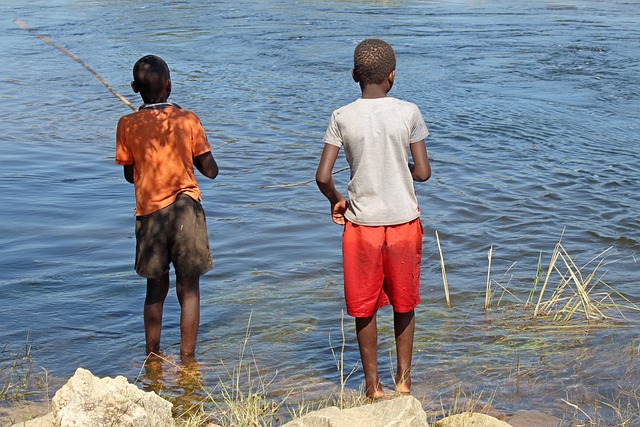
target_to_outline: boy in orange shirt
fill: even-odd
[[[211,153],[211,149],[199,119],[195,114],[167,101],[171,91],[170,71],[165,61],[155,55],[148,55],[138,60],[134,66],[131,86],[134,92],[140,94],[144,103],[137,112],[122,117],[118,122],[116,136],[116,163],[123,166],[125,179],[134,185],[136,202],[136,272],[147,279],[147,288],[143,314],[147,354],[159,352],[163,307],[169,288],[169,263],[173,264],[176,276],[176,291],[181,308],[180,325],[180,352],[182,356],[194,356],[200,317],[199,277],[214,267],[208,240],[205,214],[200,202],[200,191],[194,175],[194,166],[206,177],[213,179],[218,175],[218,167]]]
[[[324,137],[324,147],[316,175],[317,186],[330,202],[332,219],[336,224],[344,225],[342,241],[345,296],[348,314],[355,317],[356,332],[364,371],[366,396],[376,399],[384,396],[378,374],[376,311],[382,306],[392,304],[394,312],[394,328],[397,354],[396,391],[405,394],[410,393],[411,379],[410,374],[415,326],[414,310],[420,301],[419,292],[423,229],[419,219],[420,213],[413,185],[413,181],[426,181],[432,175],[424,140],[429,134],[420,112],[415,104],[387,96],[394,83],[396,61],[393,49],[384,41],[372,39],[361,42],[355,49],[352,77],[360,86],[362,94],[361,98],[334,111]],[[332,179],[332,172],[340,147],[344,147],[351,174],[348,186],[348,203],[336,188]],[[409,164],[409,152],[414,163]]]

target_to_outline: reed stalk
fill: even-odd
[[[451,304],[448,285],[445,264],[443,254],[441,247],[439,236],[437,231],[435,231],[436,239],[439,252],[440,256],[440,262],[443,280],[443,284],[447,305],[448,308],[451,308]]]
[[[578,406],[564,399],[561,399],[562,402],[573,408],[576,413],[580,413],[584,415],[588,419],[590,423],[589,425],[593,425],[594,426],[598,424],[583,410]]]
[[[500,281],[493,279],[494,284],[502,289],[502,292],[498,301],[496,305],[499,306],[503,299],[505,294],[508,294],[516,300],[519,301],[521,300],[512,292],[507,288],[511,282],[513,275],[510,276],[506,286],[501,283],[504,279],[507,274],[511,271],[516,264],[515,262],[502,274]],[[494,290],[491,294],[495,294]]]
[[[525,305],[525,308],[527,308],[533,303],[533,299],[538,286],[541,280],[541,274],[542,256],[542,252],[540,252],[539,255],[537,264],[536,271],[532,287]]]
[[[488,263],[487,276],[485,294],[485,298],[484,309],[487,310],[489,309],[491,302],[491,267],[493,247],[491,246],[488,253]]]
[[[340,390],[338,398],[338,402],[340,409],[344,409],[345,405],[345,397],[346,383],[351,376],[357,371],[357,365],[345,377],[344,359],[346,342],[346,338],[344,324],[344,310],[341,310],[341,338],[340,355],[336,354],[331,341],[331,336],[329,336],[329,343],[336,367],[338,369],[340,382]]]
[[[559,251],[560,241],[555,245],[554,249],[544,282],[540,291],[539,297],[533,315],[534,320],[537,316],[541,306],[544,294],[552,274],[554,267],[555,269],[555,264],[559,255]]]

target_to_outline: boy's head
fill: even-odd
[[[353,79],[363,87],[373,84],[380,84],[384,82],[395,69],[396,65],[395,53],[389,44],[379,39],[367,39],[358,44],[354,52],[354,58]]]
[[[139,93],[145,103],[152,103],[165,102],[170,95],[171,89],[170,71],[165,61],[160,57],[153,55],[148,55],[139,59],[135,64],[133,68],[133,79],[131,86],[135,93]]]

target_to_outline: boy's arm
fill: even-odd
[[[410,145],[412,157],[414,163],[409,163],[409,168],[410,168],[412,177],[414,181],[423,182],[429,179],[431,175],[431,169],[424,140],[419,141]]]
[[[219,170],[216,162],[212,155],[211,150],[194,158],[194,164],[199,171],[205,176],[209,178],[214,179],[217,177]]]
[[[135,165],[131,164],[129,165],[125,165],[123,166],[124,172],[124,176],[127,181],[132,184],[134,183],[134,166]]]
[[[347,202],[343,196],[339,193],[334,184],[332,177],[332,171],[340,149],[339,147],[325,143],[320,162],[316,172],[316,182],[320,190],[330,202],[332,219],[336,224],[343,225],[345,224],[344,214],[347,209]]]

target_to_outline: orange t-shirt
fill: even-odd
[[[193,113],[175,106],[169,106],[162,109],[144,109],[122,117],[118,122],[116,136],[116,153],[115,162],[120,165],[134,165],[134,183],[136,202],[135,216],[148,215],[173,203],[178,194],[184,193],[196,200],[200,201],[200,191],[194,175],[193,158],[211,150],[199,118]]]

